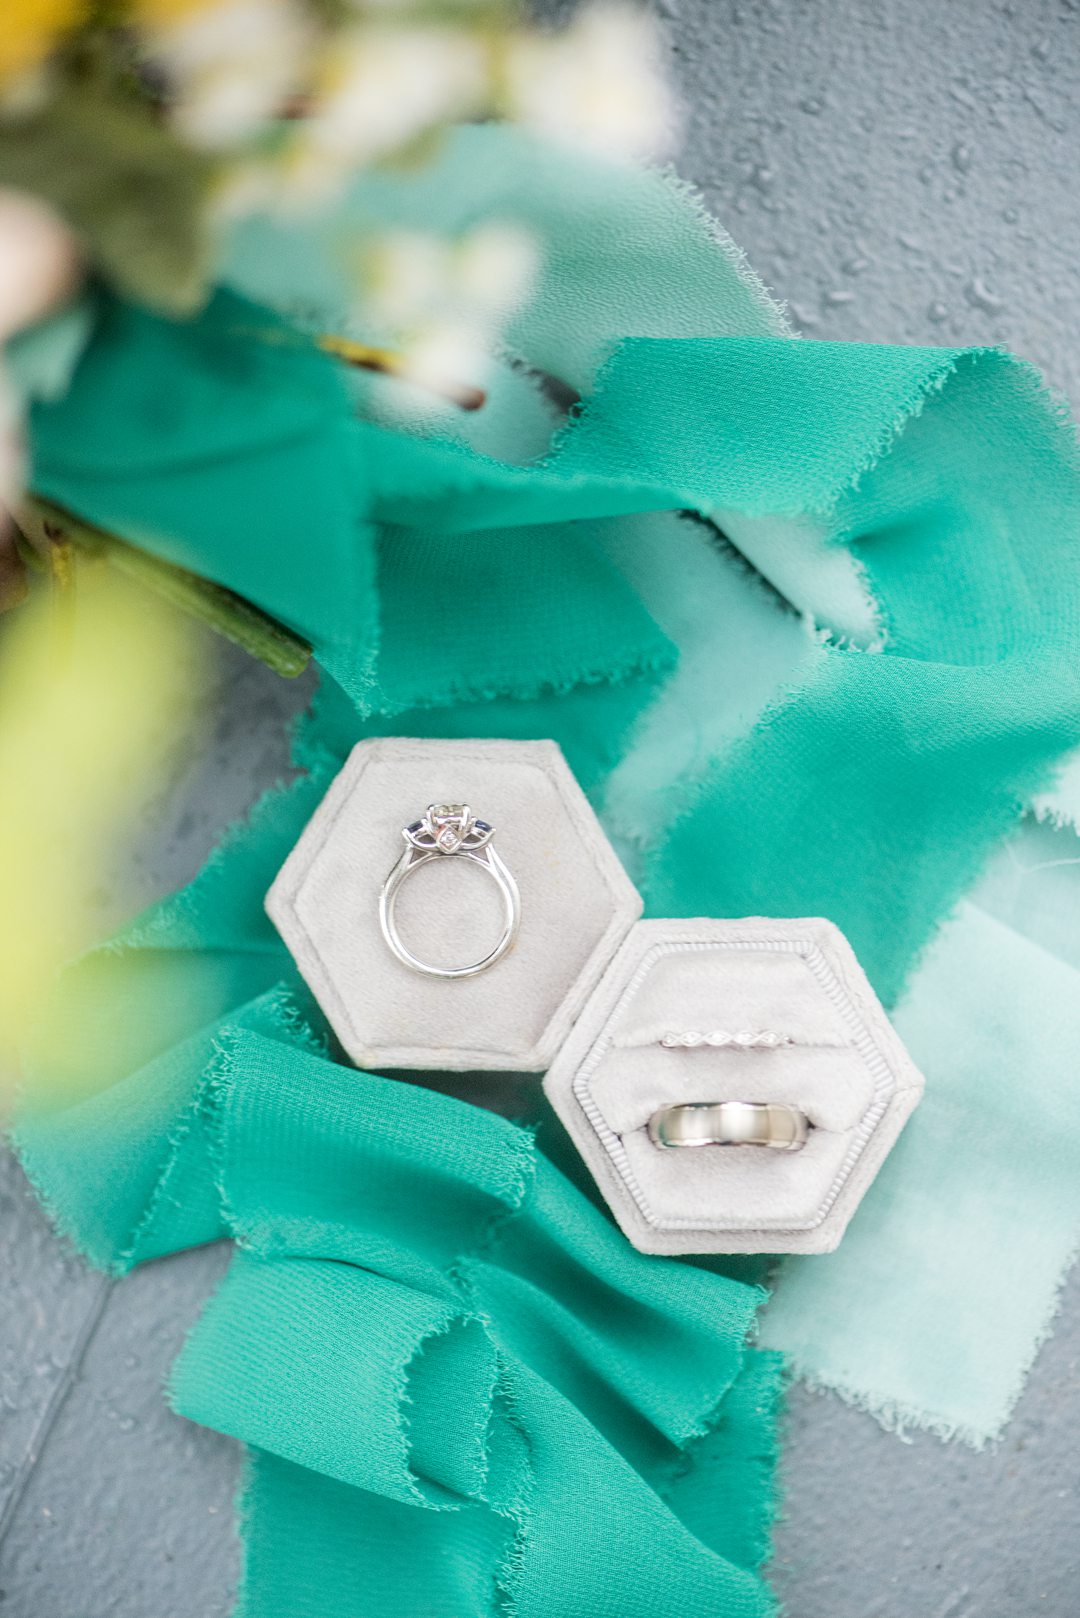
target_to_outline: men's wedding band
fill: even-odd
[[[728,1147],[749,1146],[784,1151],[799,1150],[806,1144],[810,1122],[801,1110],[785,1103],[733,1101],[679,1104],[659,1109],[648,1120],[648,1133],[654,1145],[663,1148]]]

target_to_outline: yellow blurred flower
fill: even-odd
[[[92,8],[91,0],[3,0],[0,22],[0,83],[4,83],[39,66],[69,32],[89,20]],[[198,11],[209,11],[220,5],[220,0],[130,0],[127,9],[133,22],[144,27],[163,27],[183,21]]]
[[[220,0],[130,0],[130,10],[133,18],[137,23],[153,26],[165,25],[186,19],[201,10],[208,10],[220,4]]]
[[[81,568],[58,602],[35,598],[7,620],[0,645],[0,1057],[6,1067],[45,1006],[59,968],[94,941],[100,926],[92,904],[96,888],[115,882],[125,869],[125,843],[166,764],[169,745],[188,716],[195,697],[188,626],[177,613],[112,570],[90,565]]]
[[[88,0],[5,0],[0,25],[0,83],[38,66],[59,42],[63,35],[86,19],[89,8]]]

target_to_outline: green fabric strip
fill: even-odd
[[[417,1506],[450,1507],[456,1495],[477,1496],[485,1479],[485,1439],[498,1364],[482,1322],[447,1302],[345,1261],[294,1257],[258,1260],[241,1251],[203,1316],[199,1328],[173,1373],[171,1395],[176,1408],[194,1420],[357,1488]],[[423,1390],[409,1388],[414,1373],[423,1370]]]
[[[333,326],[356,308],[356,243],[381,231],[416,230],[454,237],[491,220],[526,232],[536,245],[540,262],[536,285],[504,329],[505,347],[534,367],[585,393],[611,348],[628,335],[679,338],[748,334],[785,336],[788,323],[732,242],[691,191],[675,178],[548,145],[522,130],[488,125],[453,130],[431,162],[412,170],[363,176],[332,214],[305,224],[253,218],[238,226],[226,254],[222,279],[248,297],[308,322]],[[395,332],[365,325],[366,340],[394,342]]]
[[[118,1269],[226,1235],[238,1242],[237,1260],[176,1365],[171,1393],[178,1410],[246,1441],[254,1453],[243,1508],[247,1568],[240,1612],[278,1618],[287,1591],[290,1612],[421,1612],[444,1591],[468,1613],[611,1612],[612,1557],[629,1559],[617,1583],[620,1611],[768,1613],[772,1603],[757,1571],[766,1553],[779,1364],[744,1347],[761,1293],[753,1286],[634,1253],[600,1210],[536,1149],[528,1130],[448,1097],[343,1067],[321,1054],[293,967],[261,914],[261,894],[324,787],[325,773],[265,799],[198,878],[73,970],[36,1052],[36,1067],[61,1085],[57,1108],[24,1114],[17,1143],[38,1189],[97,1262]],[[749,1417],[740,1392],[760,1360],[764,1390]],[[716,1474],[743,1481],[726,1502]],[[695,1491],[696,1456],[714,1457]],[[642,1567],[641,1540],[657,1547]]]
[[[34,489],[96,524],[246,596],[311,640],[326,665],[359,700],[370,682],[377,625],[371,533],[364,519],[363,472],[352,463],[359,446],[348,435],[347,397],[333,365],[268,312],[222,290],[194,322],[174,322],[103,296],[94,333],[64,395],[37,401],[29,417]],[[302,534],[305,566],[297,566],[297,543]]]
[[[806,344],[777,347],[771,359],[816,351],[797,368],[823,378],[797,407],[790,390],[772,391],[777,364],[753,367],[773,429],[763,437],[780,463],[776,503],[789,499],[796,434],[782,435],[782,415],[829,422],[845,394],[861,398],[862,430],[848,435],[846,468],[833,459],[844,429],[825,447],[806,434],[807,511],[833,495],[833,543],[853,543],[889,633],[881,654],[825,644],[816,662],[695,787],[649,873],[648,898],[654,914],[824,914],[844,928],[882,997],[892,1001],[938,920],[972,883],[995,842],[1015,823],[1024,799],[1044,784],[1074,737],[1080,712],[1080,594],[1075,559],[1080,510],[1075,447],[1027,369],[997,354],[885,362],[904,387],[886,389],[876,424],[866,421],[868,351]],[[986,566],[987,534],[994,534],[1001,565]],[[888,433],[886,456],[867,462],[868,450]],[[893,414],[903,396],[908,420]]]
[[[173,1375],[172,1399],[180,1412],[242,1439],[258,1451],[246,1508],[259,1518],[240,1611],[265,1618],[280,1614],[282,1588],[295,1588],[295,1611],[419,1612],[448,1581],[479,1613],[610,1612],[612,1596],[628,1615],[702,1610],[751,1616],[773,1610],[758,1573],[762,1536],[713,1517],[690,1483],[694,1446],[707,1442],[714,1466],[754,1480],[757,1521],[768,1489],[777,1365],[763,1362],[753,1422],[740,1395],[727,1420],[729,1393],[756,1362],[744,1343],[761,1295],[753,1286],[633,1252],[606,1217],[537,1151],[527,1130],[447,1096],[347,1069],[316,1053],[271,993],[202,1038],[186,1045],[188,1093],[173,1092],[174,1122],[131,1116],[148,1091],[162,1101],[175,1047],[134,1081],[123,1080],[94,1096],[98,1147],[111,1122],[119,1174],[97,1188],[91,1207],[111,1235],[114,1268],[227,1233],[239,1244],[232,1270],[187,1343]],[[71,1207],[71,1185],[89,1170],[85,1127],[62,1133],[40,1117],[21,1126],[19,1149],[43,1195]],[[345,1536],[335,1555],[347,1584],[328,1584],[326,1566],[302,1561],[308,1535],[324,1536],[328,1514]],[[267,1537],[278,1490],[307,1473],[294,1532]],[[125,951],[106,956],[123,993]],[[432,1514],[449,1519],[443,1527],[416,1524]]]
[[[380,528],[378,548],[383,650],[378,667],[378,691],[372,702],[388,719],[418,707],[450,707],[510,695],[521,700],[603,682],[616,686],[640,676],[652,677],[674,666],[675,652],[610,561],[585,521],[546,527],[522,527],[484,535],[431,533],[388,526]],[[552,626],[545,654],[523,662],[523,648],[535,646],[543,625]]]

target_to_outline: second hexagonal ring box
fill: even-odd
[[[266,896],[267,909],[350,1058],[361,1067],[544,1072],[546,1092],[631,1242],[653,1252],[830,1251],[921,1094],[922,1082],[840,932],[824,920],[638,921],[643,905],[554,741],[379,738],[357,744]],[[771,1126],[784,1150],[706,1144],[706,1150],[669,1150],[724,1139],[753,1141]]]

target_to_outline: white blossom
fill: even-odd
[[[585,144],[610,156],[656,158],[673,148],[678,119],[676,104],[662,67],[660,41],[654,23],[642,10],[605,1],[583,8],[569,29],[559,34],[523,34],[509,39],[506,70],[509,114],[555,137]]]
[[[75,236],[52,209],[31,194],[0,187],[0,343],[16,332],[37,322],[68,298],[75,288],[79,277],[79,255]]]
[[[483,102],[487,88],[487,56],[478,38],[459,29],[436,27],[390,27],[373,25],[352,30],[333,42],[326,65],[323,86],[317,87],[311,112],[296,133],[294,161],[315,180],[321,170],[331,178],[336,170],[347,171],[393,153],[435,126],[465,116]]]
[[[449,240],[422,232],[401,230],[383,233],[373,240],[366,255],[365,287],[368,305],[379,325],[396,333],[426,325],[447,300],[452,264],[452,245]]]
[[[457,238],[444,238],[418,231],[386,232],[372,242],[367,258],[368,302],[380,323],[398,332],[447,321],[482,330],[491,329],[522,301],[532,284],[538,255],[534,239],[520,227],[489,222]]]
[[[471,231],[459,242],[457,251],[456,278],[463,297],[494,320],[501,320],[523,302],[534,281],[538,266],[538,249],[536,239],[521,227],[492,221]]]
[[[437,394],[448,393],[461,384],[482,384],[490,367],[490,357],[483,330],[456,325],[435,325],[409,343],[406,352],[405,374],[412,382]]]
[[[453,239],[412,231],[387,232],[370,244],[366,258],[365,295],[355,314],[360,327],[374,329],[402,356],[398,374],[421,389],[419,396],[411,391],[398,402],[406,414],[430,412],[436,399],[453,400],[486,382],[502,324],[529,291],[536,272],[538,255],[535,240],[518,226],[491,221]]]
[[[171,119],[178,132],[195,147],[221,149],[238,144],[260,130],[304,83],[311,42],[309,24],[292,0],[225,0],[219,4],[199,7],[169,23],[145,31],[144,42],[147,58],[164,71],[169,85]]]
[[[8,377],[6,366],[0,363],[0,551],[10,535],[9,511],[14,508],[23,489],[25,474],[25,457],[22,424],[21,402]]]

